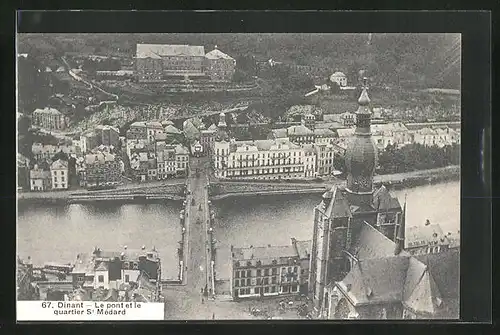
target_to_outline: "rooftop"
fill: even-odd
[[[297,136],[312,135],[315,133],[308,128],[303,125],[299,125],[297,126],[291,126],[287,128],[287,132],[288,136],[293,135]]]
[[[232,259],[240,261],[253,260],[264,260],[286,258],[297,257],[298,255],[294,247],[290,245],[291,246],[269,246],[261,247],[239,248],[233,248],[234,257]]]
[[[208,59],[220,59],[235,60],[232,57],[222,52],[218,49],[214,49],[206,54],[205,57]]]
[[[95,152],[97,153],[88,154],[85,156],[85,160],[86,164],[103,164],[106,162],[110,162],[115,160],[115,155],[110,153],[104,152]]]
[[[59,159],[55,161],[51,164],[51,170],[55,170],[68,169],[68,162],[60,159]]]
[[[178,45],[156,44],[137,44],[136,49],[136,58],[149,58],[160,59],[166,56],[192,56],[201,57],[205,56],[204,46]]]

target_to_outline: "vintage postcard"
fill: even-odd
[[[17,33],[17,177],[18,181],[17,264],[17,320],[125,320],[330,319],[459,319],[460,247],[461,45],[461,34],[441,33],[111,33],[103,34]]]

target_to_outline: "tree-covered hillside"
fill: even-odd
[[[422,87],[460,88],[460,35],[456,34],[270,34],[75,34],[53,34],[49,35],[25,34],[18,39],[18,52],[35,52],[46,57],[63,52],[91,53],[129,57],[133,57],[136,43],[156,43],[204,45],[208,52],[215,46],[236,58],[250,55],[261,61],[272,59],[281,62],[329,68],[345,72],[351,81],[356,80],[360,69],[365,69],[376,84],[383,86],[423,88]]]

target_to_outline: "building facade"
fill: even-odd
[[[205,56],[205,73],[214,81],[231,81],[235,71],[236,62],[235,59],[217,49],[216,45],[215,49],[209,52]]]
[[[231,270],[232,268],[231,294],[234,300],[267,296],[274,296],[286,294],[299,294],[301,268],[299,256],[293,246],[277,246],[255,247],[251,246],[250,248],[231,248],[232,255]]]
[[[33,191],[46,191],[51,189],[52,180],[50,171],[43,170],[41,169],[36,165],[33,167],[35,168],[30,171],[30,190]]]
[[[337,71],[330,76],[330,81],[336,83],[341,87],[346,87],[347,85],[347,78],[345,74],[341,72]]]
[[[36,109],[32,114],[32,125],[37,126],[44,129],[57,131],[64,130],[67,126],[68,121],[67,117],[59,111],[53,108],[47,108],[41,109]]]
[[[121,159],[116,155],[104,152],[97,152],[85,155],[85,173],[86,187],[90,188],[94,187],[109,186],[115,186],[122,182],[122,170]]]
[[[287,139],[277,139],[275,140],[237,141],[231,140],[231,142],[221,141],[215,143],[215,154],[213,158],[215,170],[215,174],[218,178],[239,179],[279,179],[304,178],[304,150],[298,145],[293,143]]]
[[[51,176],[52,180],[52,190],[60,190],[67,189],[69,186],[68,162],[60,159],[58,159],[51,164],[50,169]]]
[[[173,76],[204,76],[205,58],[204,46],[178,45],[148,44],[137,44],[136,49],[136,71],[137,79],[141,82],[154,82],[161,81]]]

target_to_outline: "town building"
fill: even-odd
[[[196,141],[192,143],[191,148],[191,154],[196,157],[200,157],[204,154],[203,150],[203,146],[201,145],[200,141]]]
[[[303,144],[309,144],[315,142],[315,136],[313,131],[309,129],[302,125],[297,125],[295,126],[291,126],[287,128],[273,129],[267,138],[272,139],[277,139],[288,138],[292,142],[300,145]]]
[[[307,178],[315,178],[318,176],[317,167],[317,163],[316,150],[314,146],[314,144],[305,144],[302,146],[304,153],[304,177]]]
[[[301,124],[307,128],[313,131],[315,130],[316,123],[316,119],[315,115],[311,114],[306,114],[302,116],[301,120]]]
[[[201,131],[200,142],[203,147],[203,151],[209,155],[213,154],[214,144],[215,142],[218,129],[215,125],[216,124],[212,124],[208,129],[204,130]]]
[[[365,86],[358,101],[359,107],[356,113],[356,128],[345,154],[347,185],[335,186],[323,195],[323,200],[314,210],[314,224],[310,268],[309,290],[318,317],[330,319],[382,319],[458,317],[458,254],[444,252],[424,255],[437,257],[413,257],[405,250],[406,208],[402,209],[398,200],[383,185],[374,191],[373,176],[376,164],[377,148],[371,136],[371,119],[370,100]],[[438,270],[439,258],[443,261],[443,265],[449,272]]]
[[[385,149],[388,145],[395,145],[401,147],[409,144],[413,141],[408,130],[404,124],[400,122],[394,123],[375,124],[371,125],[372,136],[379,150]]]
[[[75,289],[82,289],[89,294],[100,289],[108,290],[113,289],[119,289],[123,285],[140,284],[149,288],[155,294],[150,301],[156,301],[159,296],[159,287],[161,279],[161,262],[158,253],[155,249],[147,250],[144,246],[139,250],[130,250],[125,246],[123,251],[103,251],[97,247],[91,254],[87,253],[82,253],[78,254],[73,270],[70,274],[72,283]]]
[[[311,114],[315,116],[315,120],[318,121],[323,119],[323,115],[324,113],[322,109],[314,105],[294,105],[289,108],[286,112],[284,116],[285,120],[291,122],[296,121],[300,121],[304,115]]]
[[[165,139],[165,143],[168,144],[180,144],[182,141],[183,134],[182,133],[179,129],[174,126],[169,124],[164,127]]]
[[[180,145],[176,145],[175,148],[176,171],[176,176],[180,177],[187,176],[187,172],[189,167],[189,151],[184,146]]]
[[[86,187],[115,186],[122,182],[122,166],[120,157],[111,153],[101,152],[96,152],[85,155],[85,181]]]
[[[209,52],[205,56],[206,59],[205,64],[205,73],[214,81],[231,81],[233,76],[235,72],[236,60],[230,56],[222,52],[215,45],[215,49]]]
[[[51,160],[54,156],[60,152],[62,152],[68,155],[73,157],[80,156],[81,152],[80,147],[72,145],[65,144],[55,145],[45,145],[41,143],[32,143],[32,152],[35,159],[37,162]]]
[[[274,140],[238,141],[231,140],[230,142],[224,141],[215,142],[215,154],[213,158],[216,177],[220,178],[237,179],[279,179],[304,178],[304,158],[303,149],[298,145],[293,143],[288,139],[281,138]]]
[[[137,77],[140,82],[152,82],[165,80],[177,76],[204,76],[205,56],[204,46],[178,45],[148,44],[137,44],[136,49],[136,69]]]
[[[297,254],[300,261],[299,289],[299,293],[306,295],[308,294],[309,280],[309,276],[310,256],[312,244],[312,240],[300,241],[294,238],[291,238],[292,244]]]
[[[150,142],[154,142],[156,134],[164,133],[164,129],[161,123],[157,122],[152,122],[138,121],[133,123],[132,123],[126,133],[127,140],[146,140]]]
[[[52,190],[60,190],[67,189],[69,186],[68,162],[60,159],[58,159],[52,163],[50,167],[50,171],[52,179]]]
[[[315,129],[314,132],[314,139],[315,139],[314,143],[317,144],[333,144],[338,136],[335,132],[329,129]]]
[[[30,188],[30,162],[28,158],[19,153],[17,153],[17,187],[19,187],[23,189],[24,190],[29,190]]]
[[[43,109],[36,109],[32,114],[32,125],[37,126],[44,129],[58,131],[63,130],[67,127],[68,123],[68,118],[62,113],[56,109],[47,107]]]
[[[426,127],[410,132],[414,143],[417,143],[426,146],[435,146],[442,147],[448,145],[456,144],[460,144],[460,133],[456,130],[449,127],[444,128],[436,127]]]
[[[158,180],[162,180],[176,176],[176,156],[175,145],[163,145],[157,147],[157,157],[158,173],[157,171]]]
[[[273,296],[289,294],[298,294],[300,285],[301,263],[298,253],[293,245],[285,246],[267,246],[263,247],[235,248],[231,247],[232,259],[231,263],[232,267],[231,294],[234,300],[239,300],[245,298],[252,298],[267,296]]]
[[[332,83],[336,83],[340,86],[338,87],[343,87],[347,86],[347,78],[345,74],[341,72],[337,71],[330,76],[330,80]]]
[[[323,176],[328,176],[332,174],[334,170],[333,165],[333,159],[335,154],[333,144],[325,143],[314,144],[313,147],[316,153],[316,173],[318,177]]]
[[[413,226],[408,228],[406,233],[405,250],[412,255],[421,255],[439,253],[449,249],[458,247],[454,240],[454,235],[450,232],[444,233],[440,225],[438,224],[431,224],[428,219],[424,226]]]
[[[115,127],[107,125],[97,125],[96,129],[101,140],[100,141],[99,145],[118,147],[120,143],[119,129]]]
[[[34,168],[30,172],[30,190],[33,191],[46,191],[51,189],[51,186],[52,180],[50,171],[39,169],[38,165],[35,164]]]

